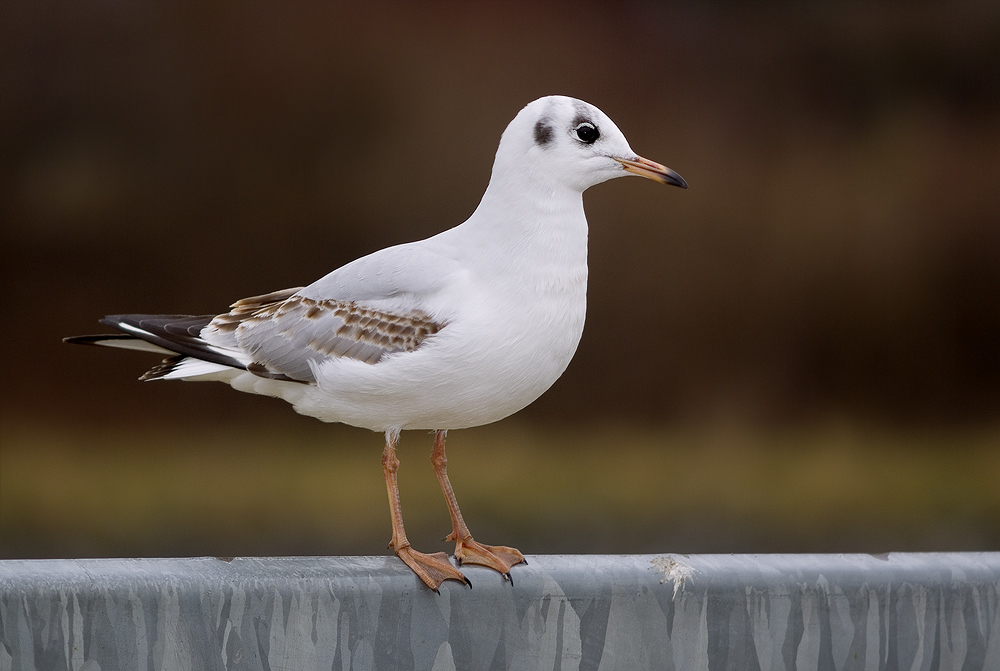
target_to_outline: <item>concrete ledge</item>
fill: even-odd
[[[438,595],[428,590],[394,557],[307,558],[14,560],[0,562],[0,670],[55,669],[98,671],[149,669],[657,669],[970,669],[1000,669],[1000,553],[861,555],[531,556],[529,566],[515,567],[513,587],[487,569],[465,567],[474,589],[449,581]]]

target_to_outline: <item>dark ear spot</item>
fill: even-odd
[[[534,127],[534,139],[536,144],[543,147],[552,140],[553,130],[548,119],[543,117],[537,121]]]

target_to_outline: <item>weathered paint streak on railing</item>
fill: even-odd
[[[0,562],[0,669],[63,669],[101,671],[148,669],[620,669],[630,670],[771,669],[1000,669],[1000,553],[864,555],[534,556],[513,571],[514,587],[486,569],[465,567],[475,589],[449,581],[438,596],[425,588],[393,557],[310,558],[13,560]]]

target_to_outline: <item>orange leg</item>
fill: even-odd
[[[513,584],[509,571],[512,566],[521,563],[527,563],[521,552],[514,548],[503,546],[490,546],[481,544],[474,540],[463,518],[447,474],[447,460],[445,452],[445,443],[446,431],[440,430],[436,432],[431,458],[434,472],[438,480],[447,503],[454,530],[444,540],[457,542],[454,554],[459,564],[466,563],[486,566],[499,572]]]
[[[402,519],[400,499],[396,474],[400,463],[396,455],[395,445],[398,438],[398,432],[387,431],[382,461],[388,496],[393,533],[389,546],[402,561],[407,564],[426,585],[437,592],[444,580],[451,579],[461,581],[471,586],[471,582],[449,562],[447,554],[443,552],[428,554],[421,553],[412,549],[406,536]]]

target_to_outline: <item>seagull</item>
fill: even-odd
[[[581,196],[588,187],[631,174],[687,189],[686,181],[671,169],[637,155],[613,121],[594,105],[566,96],[546,96],[525,106],[503,132],[486,192],[468,221],[424,240],[388,247],[342,266],[311,284],[239,300],[226,313],[202,316],[131,314],[110,315],[99,321],[120,333],[66,338],[66,342],[153,352],[169,356],[139,379],[223,381],[240,391],[282,398],[301,414],[385,433],[383,465],[392,525],[391,549],[431,590],[438,591],[445,579],[471,583],[443,552],[424,554],[412,548],[405,533],[398,490],[396,445],[402,430],[419,429],[435,432],[431,462],[451,515],[455,562],[490,567],[512,583],[510,568],[526,561],[522,553],[513,547],[484,545],[474,540],[462,516],[446,470],[446,431],[493,423],[532,403],[561,376],[575,353],[583,331],[586,307],[588,226]]]

